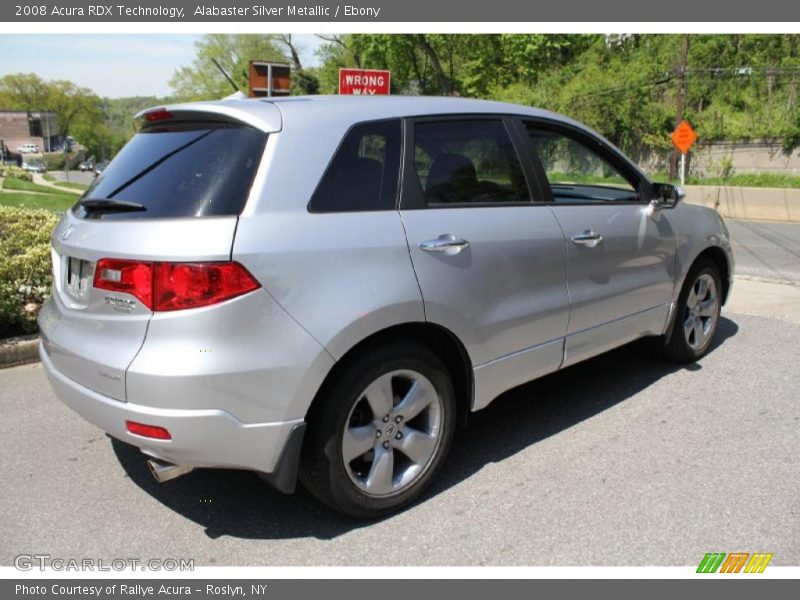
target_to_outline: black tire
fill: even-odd
[[[688,363],[696,361],[707,353],[711,348],[719,326],[722,294],[721,278],[719,269],[713,261],[704,258],[697,261],[688,272],[679,296],[668,343],[662,348],[662,353],[666,358],[679,363]],[[692,337],[687,338],[684,327],[688,320],[693,314],[688,304],[689,297],[693,290],[697,290],[698,283],[701,279],[709,277],[713,280],[716,297],[713,313],[705,339],[700,343],[692,343]]]
[[[369,348],[350,359],[322,389],[307,418],[308,426],[301,459],[299,478],[304,487],[319,500],[338,511],[359,518],[375,518],[392,513],[416,500],[439,471],[451,446],[457,420],[455,393],[449,372],[439,357],[425,347],[410,341],[398,341],[385,345]],[[395,378],[388,375],[399,371],[417,373],[436,391],[436,442],[432,455],[414,478],[395,492],[377,496],[358,486],[353,464],[372,455],[374,461],[381,448],[370,451],[346,464],[343,455],[343,438],[346,428],[357,427],[353,423],[357,410],[366,427],[372,427],[377,417],[368,402],[365,408],[367,386],[388,376],[393,390],[403,383],[401,375]],[[401,452],[397,456],[402,460],[406,460],[401,451],[392,447],[391,452]],[[416,416],[402,426],[410,428]],[[395,407],[400,406],[394,391]],[[408,433],[405,438],[410,441],[411,437]],[[386,421],[387,431],[391,422]],[[394,436],[394,429],[387,435]],[[391,463],[394,470],[394,458]]]

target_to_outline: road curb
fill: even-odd
[[[791,280],[774,278],[763,276],[744,274],[735,274],[734,278],[735,280],[750,281],[755,281],[763,283],[767,283],[785,285],[797,287],[800,287],[800,282]]]
[[[39,361],[38,345],[39,341],[39,336],[35,334],[34,335],[22,336],[0,340],[0,369],[2,369]]]

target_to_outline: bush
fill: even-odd
[[[36,332],[36,317],[51,288],[51,271],[50,236],[59,218],[49,211],[12,208],[0,205],[0,337]]]
[[[63,170],[65,166],[65,160],[66,158],[64,154],[60,152],[56,153],[44,153],[44,159],[45,163],[48,170]]]
[[[20,168],[20,167],[9,165],[0,166],[0,177],[10,177],[27,181],[32,181],[33,178],[31,173]]]

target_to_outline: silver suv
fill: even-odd
[[[660,336],[667,357],[691,362],[709,351],[730,289],[733,265],[727,230],[716,211],[679,202],[683,192],[671,185],[653,183],[609,142],[575,121],[541,110],[501,103],[441,98],[292,97],[183,104],[141,112],[141,129],[61,221],[51,238],[55,288],[40,317],[42,360],[59,399],[114,437],[140,448],[159,482],[200,467],[254,469],[281,492],[292,492],[298,478],[318,499],[347,514],[364,517],[386,514],[416,499],[442,466],[457,424],[508,389],[644,336]]]

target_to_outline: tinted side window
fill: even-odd
[[[393,210],[396,206],[400,153],[401,121],[396,119],[356,125],[349,130],[324,174],[309,204],[309,210],[313,212],[339,212]]]
[[[629,179],[605,158],[579,141],[562,134],[538,128],[529,124],[527,129],[536,152],[546,173],[554,202],[570,203],[583,202],[589,203],[638,200],[638,195],[636,189]]]
[[[251,128],[210,123],[185,123],[177,122],[144,129],[134,136],[84,194],[83,198],[110,199],[134,202],[144,205],[146,210],[141,212],[105,213],[93,216],[106,220],[239,215],[246,200],[263,152],[267,134]],[[77,206],[73,209],[78,217],[86,217],[83,207]]]
[[[414,132],[415,162],[416,171],[427,205],[445,204],[531,202],[522,169],[508,133],[502,121],[498,119],[476,120],[417,121]]]

